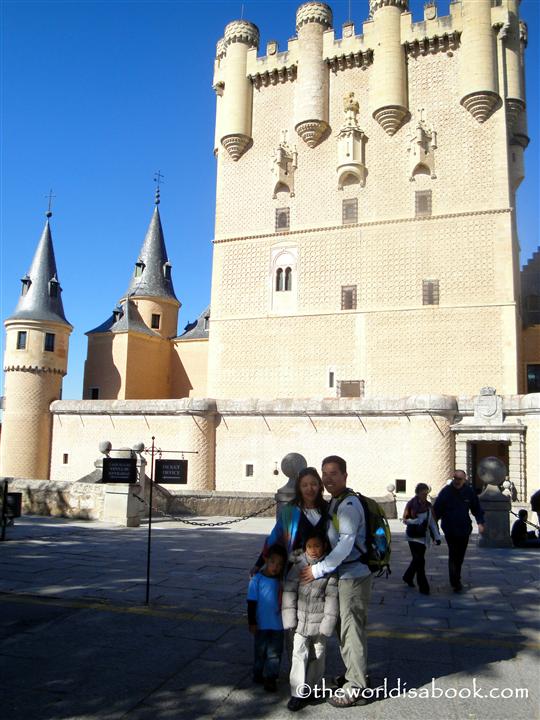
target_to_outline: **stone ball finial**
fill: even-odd
[[[231,43],[242,43],[246,44],[250,47],[259,47],[259,38],[260,40],[259,30],[257,26],[250,22],[245,20],[235,20],[228,24],[225,29],[223,41],[226,49]]]
[[[281,469],[285,476],[290,479],[288,480],[295,479],[299,472],[307,466],[307,461],[300,453],[289,453],[281,460]]]
[[[484,484],[485,485],[490,485],[501,486],[505,480],[507,475],[507,469],[504,463],[496,457],[486,457],[480,461],[477,467],[477,474]]]
[[[142,442],[140,442],[133,445],[132,450],[137,453],[141,453],[143,452],[145,448],[145,444]]]
[[[112,443],[109,441],[101,441],[98,446],[100,453],[105,454],[103,455],[108,455],[112,448]]]
[[[296,31],[298,32],[301,27],[309,23],[319,23],[326,29],[332,28],[333,16],[332,9],[326,3],[320,2],[306,2],[297,9],[296,16]]]
[[[388,493],[393,494],[396,488],[396,487],[394,484],[390,483],[391,484],[387,485],[386,489]]]

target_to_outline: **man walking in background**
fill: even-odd
[[[474,490],[467,482],[467,474],[462,470],[455,470],[450,484],[441,489],[434,504],[433,509],[437,519],[441,519],[441,524],[448,547],[449,557],[448,563],[450,583],[456,593],[462,590],[461,570],[472,529],[470,514],[474,516],[478,524],[478,529],[481,534],[484,530],[484,514]]]

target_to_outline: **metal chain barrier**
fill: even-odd
[[[164,512],[157,508],[153,507],[152,512],[157,514],[161,517],[177,522],[189,525],[201,527],[214,527],[230,525],[258,516],[274,507],[276,505],[276,501],[272,501],[269,505],[252,513],[231,520],[215,522],[203,522],[190,520],[181,516],[174,516]],[[136,494],[133,495],[147,506],[149,506],[147,501]]]

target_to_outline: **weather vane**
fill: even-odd
[[[165,177],[161,173],[159,169],[154,175],[154,182],[158,183],[157,184],[157,187],[155,195],[155,203],[157,206],[160,202],[160,185],[164,182],[163,178]]]
[[[52,202],[53,198],[57,198],[56,197],[53,193],[52,189],[50,189],[49,194],[45,196],[44,197],[49,200],[48,201],[48,209],[46,213],[46,217],[49,218],[52,216],[52,212],[51,207],[52,209]]]

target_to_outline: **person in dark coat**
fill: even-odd
[[[448,546],[449,556],[448,562],[450,583],[456,593],[462,590],[461,570],[472,529],[471,514],[476,518],[479,533],[484,532],[484,514],[474,489],[466,482],[467,476],[463,470],[455,470],[451,483],[443,488],[439,493],[433,507],[436,518],[441,521],[442,529]]]
[[[528,512],[522,508],[518,513],[518,518],[512,526],[511,535],[512,542],[514,547],[521,548],[535,547],[536,548],[540,547],[540,539],[536,538],[534,531],[528,531],[527,524]]]

